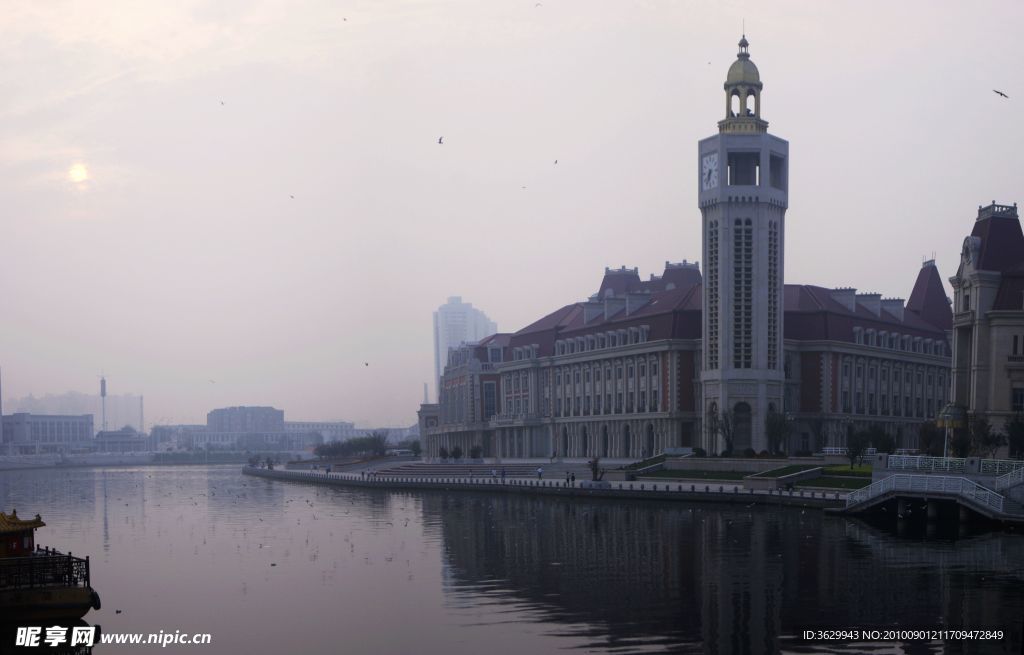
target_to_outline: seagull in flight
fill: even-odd
[[[369,363],[368,362],[364,362],[364,366],[368,367],[369,365]]]
[[[1009,97],[1008,95],[1001,91],[993,89],[993,92],[1002,97],[1008,99]]]
[[[443,136],[440,136],[438,140],[438,144],[443,144]]]
[[[215,384],[216,382],[214,380],[210,379],[208,379],[208,382],[212,384]]]
[[[554,160],[554,165],[557,165],[558,164],[558,160],[556,160],[558,159]]]
[[[294,195],[290,195],[290,198],[294,200],[295,198],[295,196]]]

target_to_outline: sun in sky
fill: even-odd
[[[77,162],[72,164],[68,170],[68,178],[72,183],[79,184],[87,182],[90,178],[88,169],[84,163]]]

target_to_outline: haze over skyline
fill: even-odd
[[[8,7],[0,20],[0,89],[0,171],[5,208],[0,226],[0,357],[4,399],[95,388],[101,370],[117,393],[145,394],[147,422],[201,422],[214,406],[274,405],[290,420],[341,419],[376,425],[409,425],[433,373],[431,313],[450,296],[461,295],[509,332],[596,291],[605,266],[638,266],[642,277],[661,272],[665,260],[701,260],[696,140],[715,133],[724,111],[723,84],[743,23],[764,87],[762,112],[772,132],[789,141],[791,157],[785,281],[852,288],[907,298],[923,257],[935,256],[943,280],[956,273],[960,243],[970,231],[977,204],[1022,201],[1024,71],[1013,65],[1024,4],[997,1],[941,7],[928,3],[702,3],[561,1],[481,3],[450,1],[251,3],[220,1],[161,5],[121,2],[21,4]]]

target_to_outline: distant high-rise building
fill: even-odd
[[[447,362],[448,350],[466,343],[473,343],[497,332],[497,324],[491,321],[483,311],[473,307],[471,303],[463,303],[461,297],[453,296],[434,313],[435,398],[437,394],[436,386]]]
[[[284,411],[270,407],[231,407],[212,410],[207,414],[207,427],[212,432],[235,433],[253,432],[278,433],[285,433]]]

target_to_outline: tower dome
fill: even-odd
[[[760,87],[761,84],[758,70],[755,64],[750,60],[750,56],[748,50],[748,42],[744,35],[739,42],[739,51],[737,55],[737,59],[729,68],[726,81],[726,85],[737,84],[741,84],[754,85]]]

